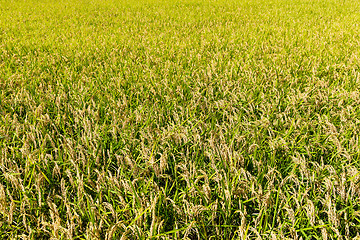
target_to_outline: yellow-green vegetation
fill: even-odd
[[[175,0],[171,1],[155,0],[89,0],[0,0],[0,239],[152,239],[350,239],[360,232],[360,146],[359,141],[360,107],[360,2],[356,0]]]

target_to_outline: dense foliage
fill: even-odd
[[[152,239],[270,239],[349,239],[358,235],[360,228],[360,163],[359,159],[360,89],[360,2],[353,0],[203,0],[152,1],[78,0],[0,0],[0,239]]]

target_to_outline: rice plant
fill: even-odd
[[[351,239],[359,237],[360,225],[360,124],[360,2],[353,0],[108,0],[20,0],[14,1],[0,0],[0,239],[296,239]]]

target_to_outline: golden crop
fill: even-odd
[[[359,142],[360,106],[359,40],[360,4],[354,0],[276,0],[272,1],[256,0],[164,0],[116,1],[46,0],[12,1],[0,0],[0,239],[337,239],[351,239],[359,236],[360,216],[360,179]]]

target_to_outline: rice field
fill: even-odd
[[[352,0],[47,0],[0,0],[0,239],[292,239],[355,239],[360,236],[360,68],[360,2]]]

